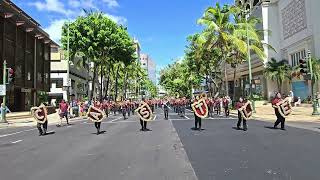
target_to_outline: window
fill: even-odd
[[[304,59],[306,57],[306,53],[305,48],[304,50],[294,53],[290,55],[291,61],[292,66],[297,66],[299,64],[299,60],[302,59]]]
[[[51,81],[52,85],[54,82],[56,84],[56,88],[62,88],[63,86],[63,79],[61,78],[52,78]]]
[[[51,53],[58,53],[58,48],[56,47],[51,47]]]

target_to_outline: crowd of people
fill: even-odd
[[[99,100],[85,101],[73,100],[69,103],[62,99],[59,104],[59,108],[58,113],[60,117],[60,121],[56,126],[61,127],[64,118],[69,126],[69,118],[86,116],[91,105],[92,106],[102,111],[107,117],[113,114],[115,115],[120,114],[123,116],[123,119],[127,119],[129,116],[134,114],[136,109],[143,103],[147,104],[149,106],[152,113],[158,108],[163,109],[164,113],[164,118],[168,120],[169,116],[169,109],[171,109],[181,117],[185,117],[186,109],[191,110],[192,103],[196,103],[200,99],[204,99],[206,106],[206,111],[208,111],[206,117],[213,117],[215,113],[218,116],[222,116],[222,111],[225,117],[229,117],[232,106],[232,101],[229,96],[217,97],[206,97],[196,96],[191,99],[185,98],[187,97],[177,98],[149,99],[139,101],[129,100],[119,101],[117,102],[109,100],[97,101]],[[237,102],[236,102],[234,107],[238,112],[238,117],[237,128],[240,129],[242,123],[242,128],[245,132],[247,129],[247,123],[246,118],[243,117],[243,112],[241,115],[241,111],[243,111],[243,106],[249,101],[243,98],[241,96]],[[285,130],[284,126],[285,124],[285,118],[281,116],[278,108],[279,104],[282,100],[280,93],[277,93],[275,97],[272,101],[277,119],[274,125],[274,128],[277,128],[278,124],[281,124],[281,129]],[[201,119],[204,117],[199,117],[194,111],[195,119],[195,125],[194,129],[201,130]],[[140,119],[141,131],[148,131],[151,130],[147,128],[147,121]],[[95,122],[95,126],[97,130],[97,134],[100,134],[100,128],[101,122]],[[41,128],[38,128],[41,136],[43,134]],[[46,132],[46,129],[43,131]]]

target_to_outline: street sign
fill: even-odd
[[[31,89],[23,88],[21,88],[21,92],[26,93],[30,93],[31,91]]]
[[[0,85],[0,96],[5,96],[6,94],[6,85]]]

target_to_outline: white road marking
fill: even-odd
[[[23,140],[19,140],[11,142],[13,144],[15,144],[22,141]]]
[[[171,121],[189,121],[191,119],[168,119]]]
[[[194,111],[187,109],[186,108],[187,111],[192,112]]]
[[[217,118],[210,117],[206,119],[214,119],[212,120],[219,119],[224,119],[222,120],[228,119],[233,120],[238,118],[227,117],[223,117]]]
[[[114,122],[121,119],[122,118],[124,117],[119,117],[110,121],[113,122]]]
[[[157,116],[156,114],[153,119],[154,122]]]
[[[31,130],[35,130],[38,128],[35,128],[31,129],[20,131],[13,133],[8,134],[0,135],[0,138],[9,136],[22,133],[24,132],[33,131]]]
[[[187,119],[191,119],[189,117],[185,116],[183,116]]]

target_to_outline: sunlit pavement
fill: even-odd
[[[153,131],[145,132],[139,131],[140,127],[137,115],[125,120],[119,115],[111,115],[109,119],[102,124],[102,130],[107,131],[103,134],[97,135],[93,124],[86,120],[80,120],[75,122],[70,126],[61,127],[49,126],[49,131],[56,133],[40,137],[34,127],[4,129],[0,129],[0,167],[1,179],[8,180],[50,180],[69,179],[86,180],[91,179],[100,180],[133,180],[184,180],[188,179],[211,180],[234,180],[268,180],[272,179],[281,180],[300,179],[318,180],[320,176],[318,172],[320,165],[320,158],[319,154],[320,144],[319,140],[320,136],[318,132],[286,126],[287,131],[270,129],[273,123],[258,121],[248,121],[248,132],[234,129],[237,120],[233,117],[229,118],[218,116],[202,120],[203,131],[196,131],[189,129],[194,126],[193,113],[189,111],[182,117],[173,112],[169,113],[169,121],[164,119],[162,110],[158,109],[155,117],[155,121],[147,125]]]

